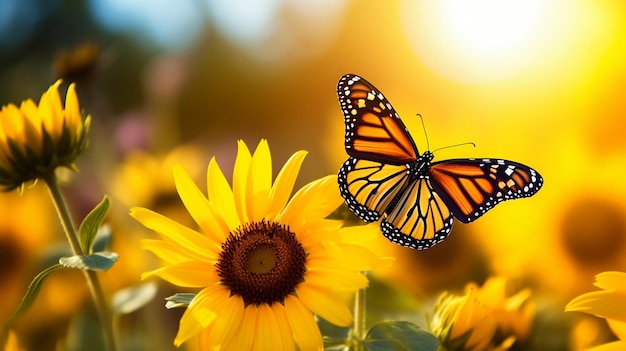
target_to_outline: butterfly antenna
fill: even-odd
[[[449,148],[462,146],[466,145],[470,145],[474,147],[476,147],[476,144],[473,142],[465,142],[461,143],[445,146],[438,148],[432,151],[432,153],[433,153],[440,150]]]
[[[417,115],[420,119],[423,129],[423,130],[425,137],[427,145],[427,146],[426,150],[430,150],[428,135],[426,129],[424,119],[422,115],[418,113]]]

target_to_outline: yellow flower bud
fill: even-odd
[[[35,180],[52,172],[58,167],[67,167],[74,170],[73,163],[78,155],[83,152],[87,145],[87,140],[86,136],[90,125],[90,115],[83,119],[79,109],[78,100],[73,83],[69,86],[64,107],[57,91],[62,81],[58,80],[42,96],[38,105],[29,99],[22,102],[19,107],[13,104],[4,105],[0,113],[0,184],[6,192],[20,187],[26,182]]]

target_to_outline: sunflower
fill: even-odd
[[[614,271],[610,271],[601,273],[597,275],[595,285],[604,290],[589,292],[581,295],[571,300],[565,308],[566,311],[576,311],[591,314],[601,318],[605,318],[610,328],[619,340],[594,347],[589,350],[599,351],[622,350],[626,347],[626,273]]]
[[[22,102],[19,108],[13,104],[4,105],[0,113],[0,185],[4,187],[5,192],[16,189],[26,182],[35,180],[48,174],[58,167],[74,168],[73,164],[77,156],[85,150],[87,143],[87,134],[90,123],[90,117],[82,118],[74,84],[70,85],[67,91],[65,108],[62,104],[58,91],[61,81],[59,80],[48,89],[42,96],[38,105],[29,99]]]
[[[381,259],[359,243],[359,239],[368,240],[379,233],[376,225],[342,228],[342,222],[325,218],[343,202],[339,195],[335,176],[328,176],[309,183],[289,198],[306,152],[301,150],[293,154],[272,182],[271,156],[267,141],[261,140],[252,156],[244,141],[238,142],[238,153],[235,161],[231,187],[214,158],[209,161],[206,197],[180,166],[174,166],[174,177],[177,190],[186,208],[201,230],[193,230],[159,214],[143,208],[132,208],[131,215],[145,226],[159,233],[163,240],[146,240],[142,245],[161,258],[166,264],[143,277],[158,276],[178,286],[201,289],[188,306],[180,321],[179,330],[174,342],[178,346],[198,334],[201,350],[219,348],[229,350],[265,349],[282,350],[318,350],[324,347],[314,314],[337,326],[349,326],[353,319],[344,298],[369,284],[363,272],[383,263]]]
[[[507,350],[515,344],[522,344],[529,335],[535,311],[534,303],[530,300],[531,292],[528,288],[509,296],[507,289],[507,280],[501,277],[491,277],[480,287],[473,283],[467,283],[463,295],[454,295],[444,291],[436,305],[430,325],[432,331],[441,341],[440,350],[470,350],[474,351],[487,350]]]

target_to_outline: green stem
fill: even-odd
[[[83,255],[85,254],[80,245],[80,241],[65,201],[60,190],[56,176],[53,170],[52,172],[43,178],[47,185],[63,227],[65,233],[74,255]],[[116,346],[112,328],[112,320],[102,289],[99,279],[95,271],[87,270],[83,270],[88,285],[98,314],[102,325],[104,339],[107,351],[116,351]]]
[[[354,350],[357,351],[361,351],[363,348],[363,343],[365,331],[365,298],[366,292],[365,288],[364,288],[357,291],[355,296],[354,307],[354,313],[353,330]]]

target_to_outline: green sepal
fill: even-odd
[[[363,343],[364,349],[372,351],[394,350],[399,351],[436,351],[440,343],[436,337],[425,330],[412,323],[404,321],[388,321],[374,325],[368,332]]]
[[[87,215],[79,227],[79,234],[81,247],[84,252],[89,254],[93,253],[92,246],[94,239],[103,220],[109,208],[109,198],[105,195],[102,201],[93,209]]]
[[[118,254],[114,252],[98,252],[88,255],[78,255],[67,257],[61,257],[58,262],[65,267],[84,270],[99,271],[106,271],[118,260]]]
[[[60,264],[55,264],[45,269],[35,276],[29,285],[26,292],[17,308],[11,316],[6,324],[6,328],[9,328],[17,318],[27,311],[31,306],[35,300],[39,293],[42,284],[46,277],[53,272],[65,268]]]
[[[111,300],[111,308],[114,314],[127,314],[135,311],[142,307],[152,300],[156,296],[157,290],[156,283],[150,282],[119,290],[113,296]]]
[[[164,299],[167,301],[165,307],[169,309],[181,307],[187,307],[192,301],[196,295],[195,293],[177,293]]]

